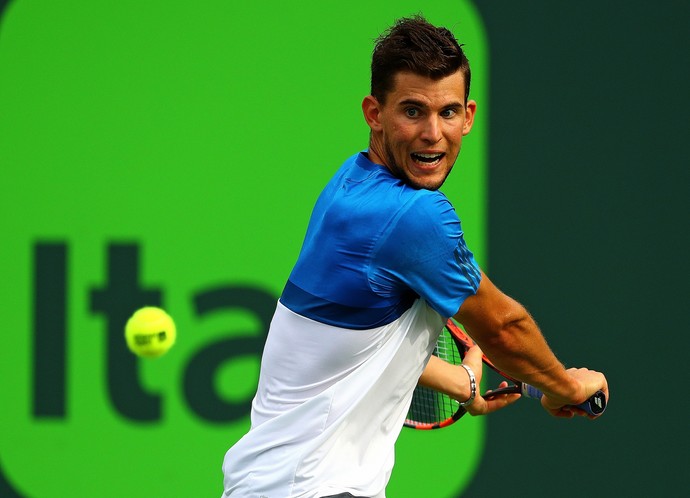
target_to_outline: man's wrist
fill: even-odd
[[[461,365],[467,372],[469,376],[470,393],[469,397],[466,401],[458,403],[463,407],[467,407],[473,402],[476,397],[477,391],[477,387],[476,378],[473,371],[470,367],[463,363]]]

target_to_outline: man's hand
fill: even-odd
[[[574,404],[578,404],[585,401],[599,390],[603,391],[608,402],[609,396],[609,392],[606,378],[602,373],[585,368],[568,368],[567,373],[580,384],[580,395]],[[597,417],[575,406],[569,405],[564,405],[561,400],[556,400],[544,395],[541,400],[542,405],[552,416],[563,418],[571,418],[576,415],[581,416],[586,416],[593,419]]]
[[[487,400],[478,393],[476,397],[472,403],[465,407],[467,411],[470,415],[482,415],[494,412],[503,408],[516,401],[520,398],[520,394],[510,394],[500,395]],[[480,383],[483,371],[482,352],[478,345],[469,349],[464,358],[463,363],[470,367],[474,372],[478,384]],[[504,381],[498,387],[505,387],[509,384]]]

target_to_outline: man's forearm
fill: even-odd
[[[578,399],[581,395],[579,383],[570,376],[551,350],[535,321],[522,305],[499,291],[485,278],[483,292],[487,290],[492,293],[490,300],[473,302],[468,299],[466,304],[455,317],[479,345],[487,357],[501,370],[513,377],[536,387],[553,400],[559,400],[566,404],[582,401]]]
[[[513,377],[537,387],[545,394],[554,400],[559,399],[566,403],[571,403],[577,401],[580,386],[567,373],[564,367],[551,350],[534,320],[525,311],[523,316],[507,323],[496,331],[484,330],[465,326],[467,331],[481,347],[485,354],[500,370]]]
[[[435,356],[431,356],[429,361],[419,380],[419,384],[423,386],[443,393],[459,401],[466,401],[470,396],[470,388],[466,373],[462,368],[446,362]],[[458,371],[459,368],[464,371]]]

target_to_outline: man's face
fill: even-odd
[[[459,71],[438,81],[409,72],[398,73],[394,80],[394,86],[387,96],[385,105],[381,105],[373,96],[364,98],[363,107],[365,117],[372,131],[369,153],[373,161],[385,165],[397,176],[413,187],[434,190],[440,188],[453,167],[461,147],[462,137],[468,133],[472,127],[476,105],[474,101],[464,102],[465,88],[463,74]]]

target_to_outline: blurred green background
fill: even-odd
[[[325,181],[345,157],[366,146],[367,131],[358,106],[368,90],[368,63],[373,40],[394,18],[422,10],[432,22],[449,26],[465,44],[473,67],[472,96],[480,102],[477,122],[445,192],[455,203],[478,259],[499,286],[529,307],[563,362],[605,370],[611,383],[612,400],[605,417],[595,422],[552,420],[532,402],[430,434],[403,431],[390,497],[577,496],[588,493],[628,496],[683,496],[688,437],[684,395],[673,396],[687,339],[682,330],[687,307],[688,175],[688,57],[686,50],[690,10],[687,2],[455,2],[240,3],[219,1],[115,2],[0,0],[0,262],[5,330],[0,336],[1,363],[0,497],[220,496],[222,454],[246,429],[248,404],[255,386],[261,342],[274,304],[299,249],[311,206]],[[129,312],[143,304],[160,304],[170,311],[179,326],[179,342],[167,356],[154,361],[138,361],[125,350],[120,331]]]
[[[0,302],[5,303],[5,334],[0,335],[0,378],[13,379],[2,388],[3,423],[0,430],[0,496],[49,497],[221,496],[223,454],[248,428],[249,405],[256,386],[260,353],[278,295],[297,256],[313,203],[326,181],[346,158],[367,146],[369,131],[361,115],[361,99],[368,94],[369,62],[374,39],[397,17],[417,12],[417,2],[389,4],[304,2],[150,1],[91,2],[84,0],[53,2],[17,0],[4,4],[0,37],[0,159],[4,168],[0,194],[2,246]],[[466,486],[479,464],[485,443],[485,419],[471,419],[457,431],[429,435],[407,431],[400,440],[396,472],[389,487],[392,495],[428,493],[450,497]],[[445,192],[457,202],[479,260],[486,260],[487,120],[482,121],[467,141],[463,162]],[[166,357],[140,361],[125,349],[123,327],[129,315],[143,305],[162,305],[176,320],[179,341]],[[476,72],[472,95],[488,104],[488,56],[482,20],[469,2],[426,4],[424,13],[436,23],[453,27],[466,44]],[[435,458],[453,459],[462,445],[464,463],[449,477]],[[414,478],[416,470],[426,472],[434,484]]]

